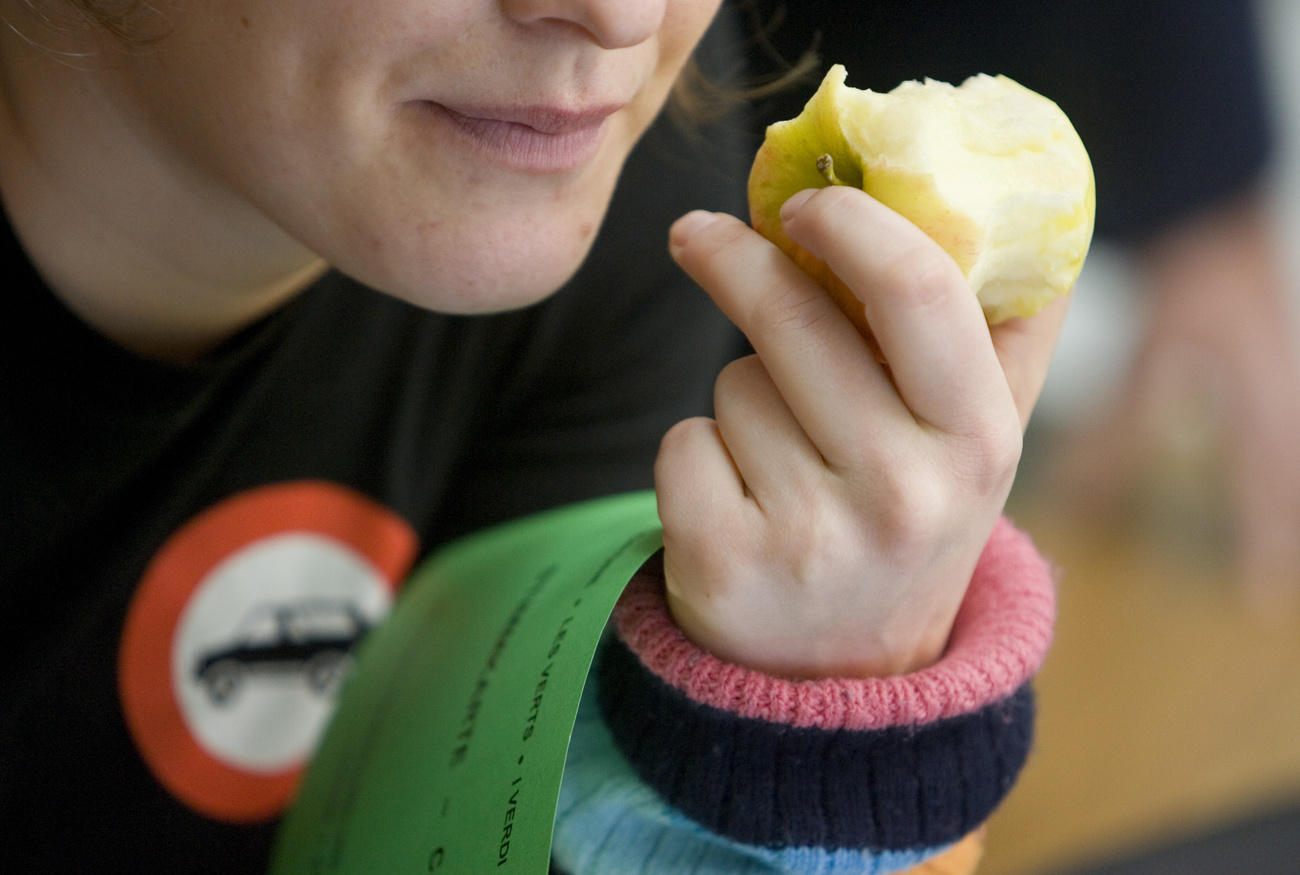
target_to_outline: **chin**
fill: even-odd
[[[547,299],[560,289],[577,270],[577,263],[570,270],[554,275],[529,275],[512,282],[509,277],[472,277],[454,286],[443,283],[432,283],[420,278],[378,287],[380,291],[424,309],[436,312],[458,315],[482,315],[526,308]]]
[[[550,297],[572,278],[588,254],[596,233],[579,228],[576,235],[541,235],[542,239],[533,239],[523,234],[494,241],[475,239],[458,246],[446,246],[410,253],[409,257],[391,258],[380,264],[366,264],[352,271],[342,264],[338,267],[372,288],[431,311],[462,315],[485,314],[524,308]]]

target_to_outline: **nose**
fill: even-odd
[[[602,48],[611,49],[630,47],[645,41],[658,32],[663,22],[667,0],[501,0],[506,15],[522,24],[535,24],[547,22],[567,23],[583,30]]]

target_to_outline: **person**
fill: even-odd
[[[414,561],[451,538],[535,509],[655,483],[665,549],[628,584],[576,730],[554,834],[558,871],[896,871],[919,865],[971,866],[983,822],[1014,782],[1032,740],[1032,677],[1048,644],[1054,608],[1049,566],[1001,513],[1066,304],[990,330],[954,263],[913,226],[861,193],[840,188],[798,194],[782,207],[788,233],[827,261],[864,300],[886,368],[822,291],[734,215],[741,179],[717,158],[728,131],[675,135],[659,118],[685,68],[736,51],[735,19],[714,0],[281,0],[106,2],[99,0],[3,0],[0,189],[7,221],[1,484],[8,513],[0,549],[5,656],[0,666],[0,867],[8,871],[259,871],[325,714],[329,675],[238,690],[201,669],[231,643],[271,641],[320,613],[354,630],[379,618]],[[734,361],[732,322],[757,352]]]

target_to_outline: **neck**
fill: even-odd
[[[6,33],[0,40],[0,192],[13,229],[45,282],[80,318],[123,347],[148,356],[179,360],[195,357],[287,301],[325,272],[323,261],[285,233],[251,205],[234,197],[217,182],[186,171],[142,126],[105,87],[108,77],[102,69],[76,69]]]

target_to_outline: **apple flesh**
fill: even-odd
[[[1031,315],[1073,287],[1091,242],[1095,207],[1094,177],[1088,155],[1073,126],[1055,103],[1004,76],[977,75],[957,87],[933,80],[905,82],[886,94],[847,87],[845,67],[835,64],[798,117],[769,126],[750,173],[748,191],[752,225],[828,289],[866,336],[870,334],[859,299],[822,263],[783,234],[778,210],[788,197],[801,190],[837,183],[859,187],[921,228],[951,256],[967,278],[990,323]]]

